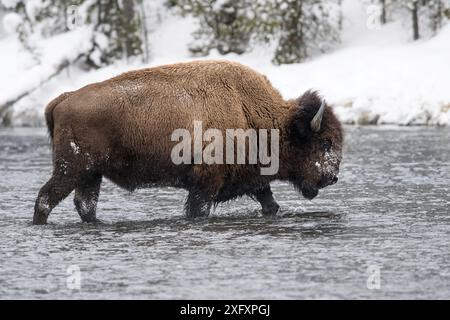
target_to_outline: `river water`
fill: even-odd
[[[347,299],[450,298],[450,128],[346,127],[346,141],[339,183],[321,191],[314,201],[304,199],[285,183],[273,183],[275,196],[282,210],[276,218],[262,218],[257,204],[247,198],[220,205],[209,218],[189,221],[182,216],[185,191],[168,188],[140,190],[134,193],[121,190],[108,181],[103,182],[97,215],[104,224],[92,225],[80,223],[70,196],[53,211],[46,226],[31,226],[34,201],[40,187],[48,178],[51,170],[50,151],[45,129],[0,129],[0,298],[48,299],[52,298],[151,299],[261,299]]]

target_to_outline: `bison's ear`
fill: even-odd
[[[312,91],[308,91],[296,100],[296,105],[292,111],[291,109],[291,115],[288,126],[291,140],[299,142],[304,142],[307,140],[311,139],[314,134],[320,131],[323,116],[326,105],[325,101],[321,98],[317,92]]]

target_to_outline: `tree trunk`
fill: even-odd
[[[140,1],[141,19],[142,28],[144,43],[144,63],[148,63],[149,59],[150,59],[149,46],[148,37],[147,18],[144,1]]]
[[[380,21],[382,25],[386,24],[387,20],[386,15],[386,0],[380,0],[381,2],[381,14]]]
[[[413,32],[413,40],[418,40],[420,37],[419,30],[418,11],[418,1],[416,0],[414,1],[413,2],[412,14]]]
[[[442,2],[441,0],[437,0],[437,10],[435,20],[435,25],[434,23],[435,28],[434,32],[437,32],[442,26],[442,21],[443,7]]]
[[[132,24],[133,22],[135,10],[134,12],[134,0],[124,0],[123,3],[123,18],[122,22],[124,26],[125,33],[125,44],[124,42],[126,56],[127,58],[133,56],[134,52],[133,47],[133,40],[131,36],[134,32]]]

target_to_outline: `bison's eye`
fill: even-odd
[[[331,140],[327,139],[325,139],[322,144],[324,149],[327,151],[329,151],[331,148],[332,144]]]

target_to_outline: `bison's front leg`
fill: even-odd
[[[208,216],[210,212],[211,206],[211,197],[208,192],[204,189],[200,188],[192,188],[189,192],[185,205],[186,216],[189,218],[204,217]]]
[[[273,197],[270,185],[267,185],[267,186],[262,189],[261,189],[254,193],[255,198],[259,201],[262,207],[262,214],[266,216],[273,215],[275,215],[278,211],[280,207],[277,203]]]
[[[102,178],[101,174],[93,174],[89,176],[84,178],[75,189],[75,193],[74,202],[75,206],[80,217],[83,222],[98,222],[96,215],[96,211],[98,199]]]

